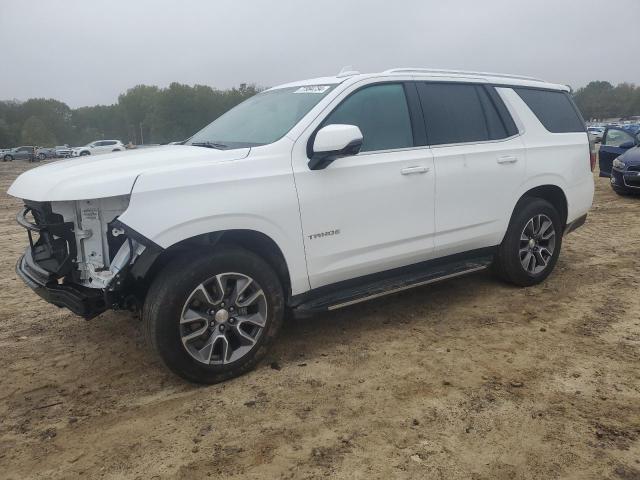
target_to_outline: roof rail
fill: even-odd
[[[383,73],[406,73],[415,72],[424,73],[447,74],[463,75],[486,76],[517,79],[545,82],[544,80],[537,78],[528,76],[505,74],[486,72],[469,71],[461,70],[434,69],[422,68],[413,68],[410,67],[406,68],[395,68],[384,71]]]

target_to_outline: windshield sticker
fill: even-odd
[[[313,85],[309,86],[303,86],[294,91],[293,93],[308,93],[321,94],[327,91],[330,87],[331,86],[325,85]]]

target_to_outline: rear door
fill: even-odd
[[[513,207],[513,199],[525,176],[525,155],[523,143],[515,125],[494,87],[470,83],[418,82],[418,88],[427,130],[427,139],[434,157],[436,184],[435,213],[435,251],[438,257],[500,244],[504,228],[505,218],[509,218]]]
[[[630,147],[634,145],[634,138],[630,133],[618,128],[610,127],[605,130],[599,151],[599,162],[600,176],[610,177],[611,175],[612,163],[615,158],[627,151]]]

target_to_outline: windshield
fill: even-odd
[[[308,86],[284,88],[262,92],[250,98],[224,114],[186,141],[185,145],[196,145],[214,148],[238,148],[256,146],[272,143],[281,138],[323,98],[331,91],[333,85],[314,85]]]

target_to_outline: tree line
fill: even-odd
[[[574,94],[574,100],[582,113],[585,120],[595,119],[599,120],[613,118],[621,118],[635,116],[640,116],[640,86],[628,83],[622,83],[615,86],[605,81],[592,81],[588,85],[577,90]]]
[[[99,105],[72,109],[64,103],[53,99],[36,98],[25,101],[0,101],[0,149],[21,145],[53,146],[62,144],[83,145],[98,138],[118,139],[136,144],[147,143],[165,143],[185,139],[231,108],[259,91],[254,85],[241,84],[238,88],[220,90],[202,85],[190,86],[173,82],[166,89],[153,86],[139,85],[120,95],[117,102],[112,105]],[[627,83],[614,86],[605,81],[594,81],[574,92],[574,98],[585,119],[599,119],[640,115],[640,87]]]
[[[73,109],[64,103],[54,99],[34,98],[23,102],[15,101],[0,101],[0,149],[23,145],[52,146],[66,144],[77,146],[99,139],[119,139],[126,143],[130,141],[135,144],[162,143],[184,140],[229,109],[256,93],[258,89],[253,85],[242,84],[238,87],[220,91],[204,85],[190,86],[172,82],[167,88],[159,88],[155,86],[139,85],[128,90],[119,96],[117,103],[110,105],[98,105]]]

